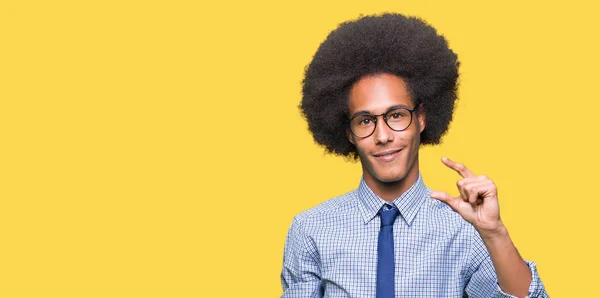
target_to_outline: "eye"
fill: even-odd
[[[397,122],[404,121],[410,117],[409,112],[409,111],[405,109],[399,108],[400,109],[395,109],[390,111],[386,114],[386,118],[388,121]]]
[[[365,118],[359,121],[359,125],[368,125],[372,123],[372,120],[368,118]]]
[[[352,120],[352,125],[357,126],[369,126],[367,127],[373,126],[376,121],[372,116],[366,115],[362,115],[357,117]]]

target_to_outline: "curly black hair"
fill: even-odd
[[[348,114],[348,96],[351,86],[360,79],[366,76],[387,73],[398,76],[406,82],[415,107],[422,105],[426,113],[426,127],[421,134],[421,144],[439,144],[451,121],[457,96],[459,62],[457,56],[448,46],[446,39],[437,33],[435,29],[421,19],[394,13],[365,16],[340,24],[319,47],[312,60],[305,70],[300,108],[317,143],[323,145],[328,152],[356,159],[358,154],[353,144],[349,142],[346,133]]]

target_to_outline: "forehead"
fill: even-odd
[[[406,84],[403,79],[397,76],[389,74],[378,74],[363,77],[352,86],[349,94],[348,105],[350,115],[358,112],[365,111],[374,114],[384,113],[390,106],[402,105],[413,109],[413,103]]]

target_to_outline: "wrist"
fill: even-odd
[[[484,241],[496,241],[504,239],[509,239],[508,231],[505,225],[500,221],[496,226],[492,228],[482,229],[478,229],[478,231],[481,237]]]

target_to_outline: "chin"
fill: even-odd
[[[377,175],[375,176],[380,182],[387,183],[391,183],[400,181],[406,177],[406,175],[402,173],[399,173],[395,174]]]

